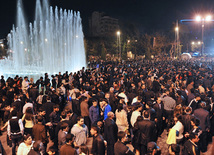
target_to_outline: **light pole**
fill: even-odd
[[[175,31],[175,51],[177,57],[179,54],[179,28],[180,27],[176,26]]]
[[[136,48],[137,40],[135,40],[135,55],[136,53]]]
[[[130,41],[131,40],[127,40],[127,54],[128,52],[128,48]]]
[[[119,59],[121,62],[121,48],[120,37],[120,33],[121,35],[120,31],[117,31],[117,35],[118,49],[118,53]]]
[[[204,30],[205,22],[213,21],[212,20],[212,16],[209,15],[204,17],[198,16],[196,16],[196,20],[197,22],[201,22],[202,28],[202,38],[201,53],[201,57],[204,53]]]

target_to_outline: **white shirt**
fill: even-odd
[[[130,121],[132,126],[134,127],[134,125],[136,121],[138,116],[141,116],[141,113],[138,111],[134,111],[131,116],[131,120]]]
[[[23,79],[22,86],[22,90],[27,90],[29,86],[29,82],[24,80]]]
[[[177,121],[177,122],[172,128],[178,131],[179,133],[179,135],[175,138],[178,139],[182,139],[183,137],[184,126],[183,125],[180,121]]]
[[[28,155],[28,154],[31,149],[33,145],[33,140],[32,143],[30,146],[27,146],[24,142],[20,143],[20,144],[17,151],[17,155]]]

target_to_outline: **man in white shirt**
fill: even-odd
[[[29,87],[28,77],[26,76],[25,76],[23,81],[22,84],[22,90],[27,90]]]

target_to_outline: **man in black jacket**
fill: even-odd
[[[117,139],[118,128],[116,124],[113,119],[114,117],[114,113],[110,111],[107,115],[109,117],[105,120],[104,127],[104,138],[107,142],[107,155],[114,155],[114,144],[116,143]]]
[[[90,132],[93,137],[93,140],[91,153],[94,155],[105,155],[105,142],[102,136],[102,135],[99,134],[99,128],[96,126],[92,126]]]
[[[156,103],[154,104],[153,108],[155,109],[156,113],[156,117],[155,121],[157,126],[157,134],[159,137],[162,133],[164,128],[165,115],[164,106],[162,101],[160,97],[157,97]]]
[[[128,138],[126,133],[124,131],[120,131],[118,134],[118,140],[115,144],[114,147],[114,151],[115,155],[134,155],[134,153],[130,150],[128,146],[125,145],[126,141],[127,143],[127,138]]]
[[[144,115],[144,120],[139,121],[135,123],[134,128],[137,132],[140,132],[140,137],[138,142],[135,142],[140,146],[140,150],[139,150],[141,155],[145,155],[147,152],[147,143],[151,141],[155,141],[157,139],[156,136],[156,129],[155,124],[152,120],[151,122],[150,119],[149,112],[148,111],[144,111],[143,117]]]
[[[184,146],[183,153],[181,154],[186,155],[199,155],[200,153],[200,152],[197,145],[195,144],[198,143],[199,139],[197,134],[192,132],[189,137],[189,140],[184,143]]]

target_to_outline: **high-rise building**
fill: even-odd
[[[115,32],[119,29],[118,20],[118,19],[113,18],[109,16],[105,15],[105,13],[101,13],[94,11],[96,12],[93,12],[91,17],[89,19],[89,35],[93,37],[97,37],[110,36],[115,35]]]

